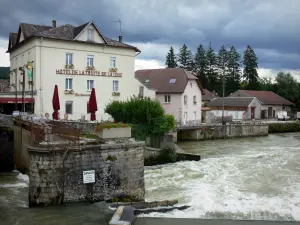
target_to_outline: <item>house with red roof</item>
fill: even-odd
[[[202,92],[203,92],[202,99],[202,107],[204,103],[208,104],[212,99],[213,101],[213,99],[218,97],[217,93],[215,91],[211,92],[207,89],[203,89]]]
[[[191,125],[197,123],[201,123],[201,117],[202,89],[197,77],[182,68],[165,68],[163,69],[155,69],[137,70],[135,74],[135,78],[143,85],[148,92],[151,90],[155,90],[155,97],[161,104],[165,110],[166,114],[172,114],[180,125]],[[140,95],[143,95],[142,91],[140,91]]]
[[[238,90],[230,95],[229,97],[243,97],[241,98],[249,97],[253,97],[257,99],[259,103],[253,111],[256,115],[254,115],[254,118],[264,119],[271,118],[275,118],[277,117],[277,113],[281,111],[284,111],[291,112],[291,107],[295,104],[282,97],[271,91],[264,91],[242,90]]]

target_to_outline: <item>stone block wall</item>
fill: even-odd
[[[263,136],[268,135],[268,125],[264,124],[236,124],[232,125],[225,125],[205,126],[198,128],[192,129],[178,130],[178,132],[177,136],[178,140],[203,140],[220,139],[227,138],[244,137],[259,136]]]
[[[112,199],[118,197],[128,197],[134,200],[144,200],[145,189],[144,184],[144,158],[143,154],[144,142],[126,142],[122,143],[116,143],[80,146],[76,148],[56,147],[55,149],[48,146],[47,148],[36,148],[28,147],[30,161],[29,188],[29,206],[40,205],[58,204],[66,202],[92,202]],[[83,184],[83,171],[95,170],[95,183]]]

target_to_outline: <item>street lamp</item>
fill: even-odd
[[[33,78],[33,62],[35,61],[28,61],[27,63],[27,67],[28,71],[27,69],[28,78],[31,79],[31,106],[32,114],[34,114],[34,109],[33,94],[33,87],[34,83]]]

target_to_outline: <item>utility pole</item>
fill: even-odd
[[[225,89],[225,62],[224,51],[222,54],[222,71],[223,69],[222,74],[222,87],[223,91],[222,104],[222,125],[224,125],[227,123],[224,120],[224,105]]]

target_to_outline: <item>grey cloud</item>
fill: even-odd
[[[87,1],[75,0],[62,0],[58,1],[48,0],[32,0],[28,1],[20,0],[2,0],[0,4],[0,38],[7,38],[10,31],[16,32],[20,22],[44,24],[50,24],[54,17],[57,21],[58,25],[67,23],[79,25],[93,19],[106,36],[116,38],[119,34],[117,19],[122,18],[122,29],[125,41],[133,43],[150,43],[173,45],[181,45],[185,43],[194,50],[202,42],[206,47],[211,40],[216,51],[222,44],[234,45],[243,52],[248,43],[255,48],[260,61],[260,66],[264,67],[297,69],[300,49],[300,31],[299,27],[300,15],[298,11],[300,1],[296,0],[283,1],[279,0],[216,0],[212,1],[204,0],[129,0],[125,1],[113,0],[91,0]],[[141,53],[140,57],[151,58],[151,51]],[[273,54],[266,55],[269,50],[277,53]],[[163,58],[166,53],[164,51],[159,59]]]

